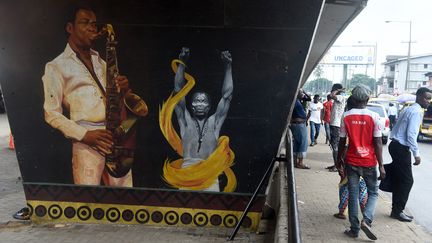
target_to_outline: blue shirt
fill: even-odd
[[[295,106],[293,110],[292,116],[291,119],[298,118],[300,118],[306,120],[307,117],[304,109],[301,103],[298,99],[296,99]]]
[[[401,144],[409,147],[415,157],[420,156],[418,146],[417,139],[419,132],[420,126],[422,122],[423,116],[423,112],[421,106],[417,103],[416,103],[406,108],[400,115],[396,123],[391,132],[390,138],[396,140]]]

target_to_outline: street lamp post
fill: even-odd
[[[408,48],[407,61],[406,76],[405,87],[405,91],[409,90],[408,89],[408,83],[410,79],[410,62],[411,52],[411,48],[412,38],[411,40],[412,35],[411,34],[412,22],[411,20],[409,21],[384,21],[387,23],[393,23],[391,22],[398,23],[408,23],[409,25],[409,35]]]
[[[405,86],[405,90],[408,90],[408,83],[410,79],[410,62],[411,46],[412,41],[411,38],[411,29],[412,23],[413,22],[409,21],[409,35],[408,48],[407,65],[406,81]]]
[[[374,77],[375,81],[374,88],[376,90],[374,90],[376,97],[378,94],[378,88],[377,81],[378,83],[377,76],[377,43],[375,40],[374,53]]]

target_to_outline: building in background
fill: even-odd
[[[420,87],[431,86],[432,66],[432,54],[425,55],[411,56],[409,69],[407,69],[407,56],[387,56],[385,64],[383,62],[384,67],[382,83],[382,88],[381,86],[382,93],[385,93],[397,95],[403,93],[411,93],[416,91]],[[408,76],[407,74],[407,70],[409,70]],[[429,72],[429,76],[427,75]]]
[[[426,88],[427,86],[430,90],[432,87],[432,72],[428,72],[424,74],[427,79],[427,81]]]

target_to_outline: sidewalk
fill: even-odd
[[[337,172],[329,172],[324,168],[333,164],[329,146],[324,143],[325,134],[321,132],[318,145],[308,148],[308,154],[305,163],[311,166],[311,170],[295,169],[298,203],[300,218],[302,240],[306,243],[313,242],[327,242],[331,243],[342,242],[371,242],[362,231],[358,239],[353,239],[349,238],[343,234],[344,230],[349,228],[350,225],[348,219],[344,220],[335,218],[333,214],[338,212],[337,206],[339,201],[338,194],[338,187],[339,177]],[[391,209],[391,198],[380,190],[374,221],[372,227],[378,238],[377,242],[432,242],[432,235],[427,233],[423,227],[419,225],[414,221],[410,223],[404,223],[389,217]],[[383,149],[388,149],[385,145]],[[359,218],[361,221],[361,216],[359,213]]]
[[[138,225],[90,224],[71,224],[37,225],[33,224],[29,221],[20,221],[12,218],[12,214],[26,205],[17,159],[15,152],[8,149],[9,129],[7,122],[6,115],[0,113],[0,230],[0,243],[114,243],[147,243],[164,242],[175,243],[179,242],[184,243],[201,242],[205,243],[226,242],[226,238],[231,234],[232,229],[216,227],[159,227]],[[246,231],[241,228],[238,233],[234,242],[273,242],[273,231],[266,234],[257,234],[253,232]]]

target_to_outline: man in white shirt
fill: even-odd
[[[307,119],[309,121],[310,125],[310,136],[311,142],[310,146],[313,146],[317,144],[316,140],[318,138],[321,125],[322,121],[322,113],[323,105],[319,100],[319,96],[317,93],[313,98],[313,102],[309,104]]]
[[[346,102],[347,98],[343,95],[344,89],[342,85],[337,83],[332,86],[331,94],[330,92],[330,97],[334,102],[332,107],[330,123],[330,144],[332,151],[333,155],[334,165],[327,167],[331,172],[337,172],[336,166],[337,162],[338,147],[339,143],[340,135],[340,127],[343,114],[345,110]]]
[[[388,115],[389,121],[389,126],[391,131],[393,127],[396,122],[397,114],[397,109],[394,105],[393,103],[389,103]]]
[[[94,11],[89,6],[78,6],[72,9],[65,28],[68,35],[68,42],[63,53],[46,64],[45,72],[42,78],[43,82],[45,99],[44,103],[45,119],[48,124],[60,131],[73,142],[73,154],[72,163],[74,183],[85,185],[99,185],[102,178],[105,185],[116,186],[132,186],[132,178],[131,171],[122,178],[114,178],[105,171],[105,155],[111,152],[111,147],[113,143],[113,136],[105,127],[105,107],[106,63],[91,47],[97,36],[96,19]],[[128,79],[124,76],[119,75],[116,79],[117,88],[123,94],[130,92]],[[69,111],[69,118],[63,115],[63,106]]]

